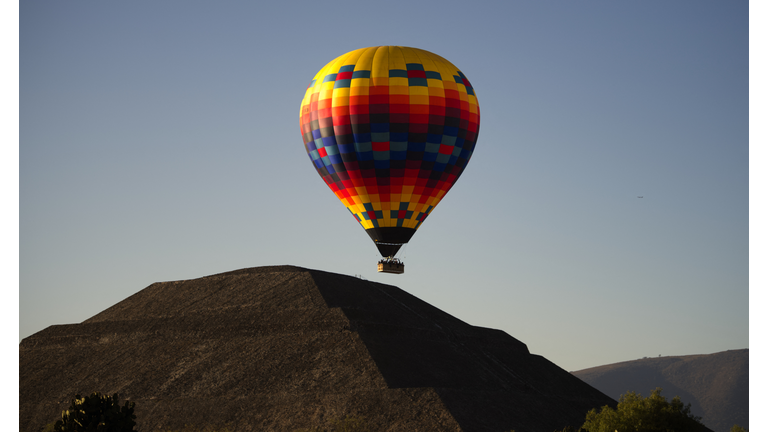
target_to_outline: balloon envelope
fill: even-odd
[[[309,84],[301,104],[300,125],[306,150],[315,168],[326,183],[375,242],[382,256],[394,256],[402,245],[408,241],[461,175],[473,153],[479,130],[480,114],[474,89],[463,73],[451,63],[438,55],[420,49],[396,46],[381,46],[355,50],[333,60],[320,70]]]

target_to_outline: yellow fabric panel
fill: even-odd
[[[408,78],[389,78],[390,84],[389,88],[391,95],[409,95]]]
[[[333,65],[326,73],[338,73],[340,68],[345,65],[351,63],[347,61],[357,58],[356,53],[361,50],[356,50],[351,52],[350,52],[336,58]]]
[[[376,78],[389,78],[389,51],[388,47],[377,47],[373,60],[371,72],[371,76],[374,80],[375,83],[376,83]],[[385,83],[383,84],[376,84],[377,85],[388,85]]]
[[[430,94],[432,94],[432,89],[437,89],[440,91],[440,95],[444,95],[444,89],[443,80],[429,79],[427,81],[429,91],[430,89]]]
[[[350,92],[350,96],[354,96],[369,95],[370,79],[361,78],[352,80]]]
[[[332,98],[333,92],[333,84],[332,82],[330,83],[324,83],[319,93],[319,96],[318,101]]]
[[[387,77],[376,77],[371,79],[373,87],[374,86],[388,86],[389,84],[389,78]]]
[[[420,58],[419,53],[420,50],[408,47],[399,47],[404,59],[405,64],[412,63],[423,63]]]
[[[418,50],[413,50],[415,55],[416,59],[413,63],[421,63],[424,67],[425,70],[435,71],[440,72],[438,64],[435,60],[435,56],[431,55],[427,55],[426,51]],[[445,77],[442,78],[445,79]]]
[[[425,105],[429,105],[429,95],[418,94],[411,93],[410,96],[410,103],[413,104]],[[425,87],[411,87],[413,88],[426,89]]]
[[[434,86],[430,85],[428,88],[428,93],[430,96],[443,97],[445,96],[445,89],[443,88],[442,81],[440,81],[440,85],[438,86]],[[428,80],[428,82],[435,81],[437,80]]]
[[[403,55],[403,51],[401,47],[394,46],[390,46],[388,50],[389,52],[388,70],[399,69],[406,70],[406,62]]]
[[[412,87],[408,87],[409,93],[412,97],[415,96],[425,96],[426,98],[427,104],[428,102],[429,91],[429,87],[417,86],[410,86]]]
[[[437,66],[437,71],[441,73],[444,81],[452,81],[452,78],[458,69],[455,66],[443,59],[434,59]]]
[[[352,51],[343,56],[338,57],[343,60],[340,63],[336,69],[335,67],[334,73],[337,73],[342,66],[347,65],[353,64],[357,64],[360,58],[368,49],[362,48],[364,49],[360,49]]]
[[[339,89],[334,89],[333,94],[333,106],[348,106],[349,102],[350,88],[337,88]]]
[[[374,56],[377,50],[376,48],[365,48],[360,50],[360,56],[355,64],[355,70],[371,70],[374,59]]]

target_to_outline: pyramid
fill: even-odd
[[[19,398],[21,431],[36,431],[59,418],[75,394],[115,393],[136,403],[137,422],[142,431],[180,429],[186,425],[226,427],[233,431],[286,431],[327,425],[329,421],[350,415],[364,418],[373,431],[524,431],[548,432],[581,425],[588,410],[617,402],[542,357],[529,352],[526,345],[502,331],[469,325],[398,288],[354,277],[291,266],[275,266],[244,269],[191,280],[155,283],[80,324],[54,325],[20,342]]]

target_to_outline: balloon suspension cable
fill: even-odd
[[[379,263],[384,264],[403,264],[403,262],[399,259],[393,256],[383,257],[379,262]]]
[[[382,258],[380,262],[385,263],[400,264],[404,264],[405,252],[407,245],[407,243],[380,243],[378,244],[385,244],[389,245],[402,246],[395,254]],[[400,256],[398,259],[398,255]]]
[[[397,252],[395,255],[400,255],[400,262],[404,264],[406,257],[407,259],[408,251],[408,243],[405,243]]]

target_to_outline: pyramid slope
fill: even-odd
[[[20,430],[33,431],[56,419],[74,393],[116,393],[135,402],[138,420],[142,429],[179,428],[185,424],[226,425],[236,431],[289,430],[323,424],[328,418],[361,415],[380,430],[504,430],[533,431],[561,429],[567,425],[579,426],[588,409],[616,402],[543,358],[529,353],[525,344],[500,331],[472,326],[393,286],[370,282],[347,276],[290,266],[249,268],[192,280],[155,283],[80,324],[53,326],[23,340],[20,346]]]

